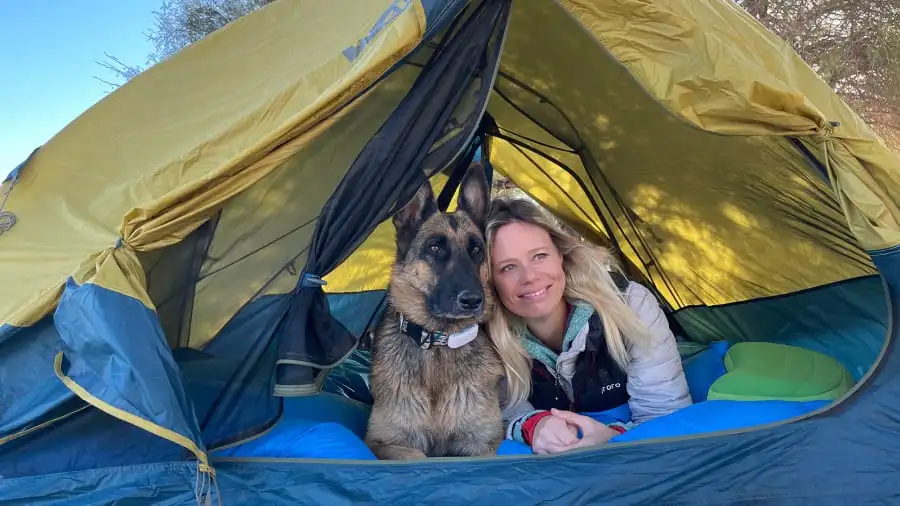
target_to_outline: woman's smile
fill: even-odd
[[[538,290],[520,294],[519,297],[520,298],[530,302],[535,302],[539,301],[545,297],[548,293],[552,285],[548,285]]]

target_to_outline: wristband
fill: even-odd
[[[529,417],[522,425],[522,435],[527,445],[531,445],[534,431],[539,421],[546,417],[551,415],[551,411],[543,411]]]

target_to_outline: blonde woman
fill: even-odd
[[[664,415],[692,404],[676,342],[658,302],[648,289],[616,273],[609,252],[580,241],[534,204],[524,199],[495,199],[487,230],[492,280],[500,305],[488,327],[506,368],[505,420],[508,438],[530,445],[534,453],[556,453],[579,447],[602,444],[636,424]],[[630,410],[630,421],[606,424],[578,413],[608,412],[617,408]]]

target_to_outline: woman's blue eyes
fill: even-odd
[[[540,253],[535,254],[533,258],[536,260],[542,260],[550,256],[546,253],[542,252]],[[513,264],[507,264],[500,269],[501,272],[507,272],[510,268],[514,268],[516,266]]]

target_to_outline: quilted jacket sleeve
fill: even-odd
[[[647,349],[631,348],[631,360],[627,372],[627,389],[630,397],[629,404],[633,422],[640,423],[665,415],[692,404],[688,386],[674,335],[669,327],[668,322],[655,296],[641,284],[630,281],[626,291],[626,299],[629,306],[649,329],[651,336],[651,346]]]
[[[534,409],[530,402],[526,401],[514,406],[507,406],[502,409],[502,416],[506,435],[506,439],[511,439],[526,443],[523,436],[522,430],[522,426],[527,419],[531,416],[539,413],[542,411]],[[506,404],[505,400],[507,387],[507,383],[504,378],[500,383],[501,401],[502,406]]]

